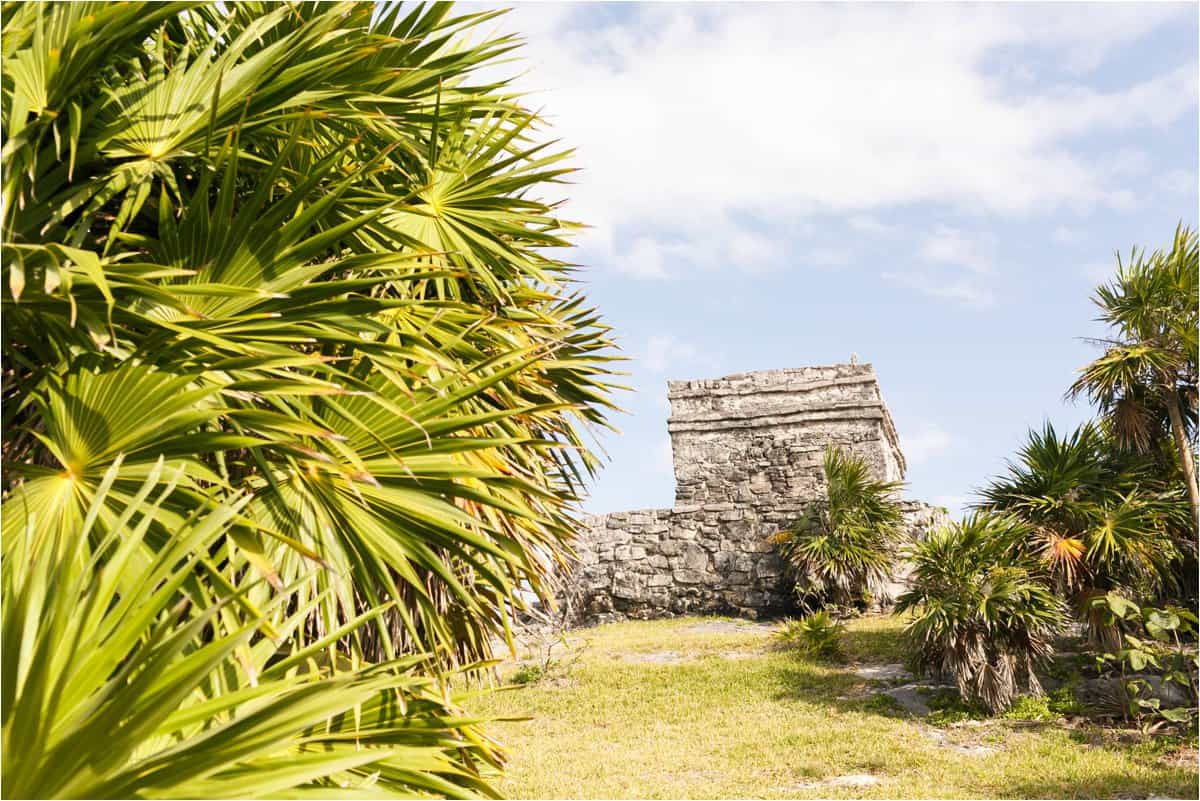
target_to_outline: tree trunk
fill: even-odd
[[[1187,437],[1178,397],[1167,397],[1167,406],[1171,424],[1186,479],[1192,511],[1193,523],[1200,521],[1200,489],[1197,484],[1197,476],[1190,443]]]

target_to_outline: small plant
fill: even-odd
[[[911,589],[899,597],[896,613],[914,612],[915,616],[907,631],[916,646],[912,661],[919,671],[952,676],[964,701],[980,703],[994,714],[1009,708],[1023,683],[1033,695],[1043,691],[1033,669],[1050,658],[1053,636],[1064,620],[1064,606],[1047,587],[1036,560],[1011,547],[1011,543],[1027,535],[1024,524],[1011,517],[977,514],[936,531],[909,549],[912,564]]]
[[[925,693],[925,701],[931,711],[926,717],[926,721],[932,725],[939,726],[945,726],[963,722],[969,720],[977,720],[987,717],[989,713],[985,707],[976,701],[964,700],[960,694],[952,689],[934,689]]]
[[[1072,686],[1064,686],[1042,695],[1022,695],[1017,697],[1009,709],[1001,717],[1016,720],[1051,721],[1067,716],[1077,716],[1083,714],[1083,707],[1075,696]]]
[[[1183,638],[1195,636],[1197,618],[1192,612],[1176,607],[1142,607],[1112,592],[1093,599],[1092,605],[1108,624],[1122,631],[1123,647],[1097,656],[1097,667],[1102,672],[1116,672],[1121,677],[1123,713],[1125,719],[1140,722],[1149,732],[1169,727],[1192,729],[1198,717],[1196,672],[1200,664],[1194,641],[1186,644]],[[1166,704],[1166,699],[1173,697],[1188,699],[1186,704]]]
[[[862,702],[861,708],[864,711],[890,717],[902,717],[907,715],[905,708],[897,699],[885,693],[875,693]]]
[[[564,678],[569,675],[581,658],[583,651],[582,647],[572,647],[567,639],[565,630],[559,630],[554,637],[542,640],[540,644],[540,652],[537,660],[521,664],[509,679],[512,683],[518,685],[531,685],[550,678]],[[560,657],[555,650],[560,649],[566,654]]]
[[[827,611],[823,610],[798,619],[789,620],[776,636],[783,645],[804,657],[821,660],[836,661],[845,658],[841,640],[845,627]]]
[[[828,447],[824,457],[824,473],[827,484],[825,500],[810,504],[804,517],[792,529],[779,532],[771,540],[790,569],[801,606],[808,608],[834,603],[842,605],[863,605],[878,595],[889,573],[894,543],[903,519],[897,496],[901,483],[874,480],[865,461],[836,447]]]
[[[545,677],[546,671],[542,664],[536,663],[529,663],[520,666],[514,673],[511,678],[512,683],[518,685],[524,685],[535,684]]]

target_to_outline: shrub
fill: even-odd
[[[964,701],[980,703],[993,713],[1009,708],[1022,683],[1034,694],[1042,692],[1033,668],[1050,657],[1052,637],[1064,620],[1063,606],[1046,585],[1036,562],[1010,546],[1014,540],[1027,536],[1026,526],[1012,518],[978,514],[941,528],[908,550],[913,566],[910,589],[900,597],[895,613],[914,612],[915,618],[906,631],[915,643],[914,664],[920,671],[952,676]]]
[[[1196,672],[1200,664],[1195,641],[1197,617],[1190,611],[1174,607],[1157,608],[1143,607],[1113,593],[1093,599],[1092,606],[1122,633],[1122,647],[1100,655],[1097,660],[1100,671],[1117,673],[1121,679],[1123,715],[1127,720],[1136,720],[1150,730],[1167,726],[1190,728],[1198,718]]]
[[[808,607],[810,599],[820,605],[829,602],[847,605],[862,603],[868,594],[879,594],[889,573],[894,542],[902,520],[897,494],[901,483],[873,480],[869,466],[860,458],[835,447],[828,447],[824,457],[824,470],[827,486],[825,500],[809,504],[804,518],[794,527],[774,535],[771,540],[790,568],[801,604]]]
[[[1089,599],[1117,588],[1136,595],[1150,595],[1171,584],[1179,556],[1180,531],[1187,528],[1188,507],[1182,489],[1162,482],[1151,460],[1119,449],[1113,437],[1097,426],[1088,424],[1063,437],[1048,423],[1042,431],[1033,431],[1004,476],[996,477],[981,493],[985,510],[1013,515],[1027,524],[1022,537],[1014,539],[1014,544],[1043,562],[1056,590],[1071,602],[1078,616],[1088,624],[1092,640],[1115,647],[1114,632],[1100,625]]]
[[[784,626],[775,636],[786,647],[805,657],[823,660],[841,660],[844,656],[841,640],[845,627],[827,611],[823,610],[803,617],[787,621]]]

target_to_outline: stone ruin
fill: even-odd
[[[797,522],[810,502],[824,497],[823,454],[828,445],[839,446],[865,459],[878,479],[903,481],[906,465],[893,422],[882,398],[875,373],[870,364],[842,364],[737,374],[718,379],[668,382],[671,415],[668,421],[676,483],[675,503],[672,509],[649,509],[590,516],[577,547],[578,563],[564,585],[564,615],[572,623],[658,617],[688,613],[728,613],[754,618],[793,610],[792,593],[781,562],[768,541],[770,535]],[[904,501],[908,537],[916,536],[945,519],[945,511],[916,501]]]

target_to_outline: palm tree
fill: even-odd
[[[835,446],[829,446],[824,455],[824,474],[826,482],[826,498],[809,506],[804,517],[793,528],[774,535],[772,540],[794,575],[796,591],[802,602],[810,595],[821,601],[828,599],[840,604],[850,604],[862,599],[864,594],[879,592],[889,573],[896,539],[903,518],[897,498],[902,483],[875,480],[867,463],[862,459]]]
[[[1023,538],[1013,541],[1014,548],[1041,562],[1056,590],[1071,599],[1078,613],[1092,623],[1090,599],[1114,589],[1144,597],[1172,584],[1172,568],[1180,558],[1180,532],[1187,529],[1187,507],[1182,492],[1163,481],[1151,461],[1118,448],[1112,437],[1090,423],[1061,438],[1049,422],[1041,431],[1030,431],[1026,442],[1004,476],[995,477],[980,493],[982,510],[1009,514],[1023,523]],[[1093,626],[1093,634],[1102,637],[1105,633]]]
[[[975,514],[959,522],[948,524],[908,548],[911,565],[910,588],[898,598],[896,614],[915,614],[906,631],[916,646],[914,661],[919,668],[938,674],[951,674],[963,698],[980,702],[994,713],[1009,707],[1023,683],[1034,694],[1042,692],[1034,668],[1051,656],[1053,637],[1063,621],[1063,605],[1043,581],[1039,561],[1012,549],[1010,544],[1027,539],[1025,524],[1008,515]]]
[[[71,558],[103,567],[112,538],[125,538],[130,513],[144,520],[131,560],[143,565],[174,549],[190,521],[232,502],[237,510],[213,541],[193,544],[187,604],[212,604],[232,631],[291,632],[287,648],[322,650],[322,679],[423,654],[408,670],[442,682],[489,657],[530,590],[549,603],[551,574],[569,559],[583,483],[598,463],[585,438],[612,409],[609,330],[574,288],[571,265],[556,257],[576,225],[560,218],[556,197],[569,153],[545,139],[541,121],[484,68],[499,64],[518,45],[514,39],[476,34],[496,11],[455,16],[448,5],[239,3],[4,3],[3,310],[3,552],[6,568],[50,542],[88,541]],[[140,495],[147,477],[161,469],[179,477],[155,504]],[[481,756],[463,741],[452,770],[475,777]],[[406,680],[391,666],[383,685],[365,685],[402,700]],[[224,662],[220,674],[253,684],[254,662]],[[190,617],[164,618],[149,604],[164,637],[191,626]],[[250,708],[213,701],[213,709],[237,717]],[[133,664],[136,654],[116,649],[118,664]]]
[[[1170,251],[1157,251],[1147,257],[1143,251],[1134,250],[1127,265],[1118,259],[1117,279],[1098,288],[1093,299],[1101,311],[1099,319],[1114,329],[1114,337],[1099,341],[1106,351],[1083,369],[1067,394],[1072,397],[1085,395],[1099,406],[1123,446],[1144,453],[1153,450],[1162,432],[1170,430],[1192,508],[1193,521],[1200,519],[1200,494],[1193,454],[1196,429],[1198,342],[1200,295],[1200,244],[1196,233],[1179,225]]]

